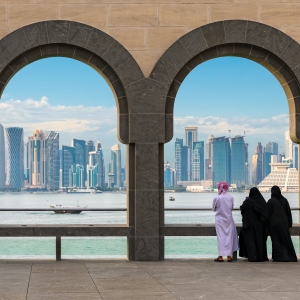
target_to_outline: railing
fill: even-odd
[[[114,236],[133,237],[134,228],[124,224],[37,224],[0,224],[0,237],[49,237],[51,236],[56,237],[56,260],[61,261],[61,237],[90,236]],[[169,236],[216,236],[215,228],[215,224],[202,223],[204,224],[166,224],[160,227],[159,235],[162,237]],[[37,211],[67,211],[63,208],[0,208],[0,212]],[[111,211],[115,212],[120,211],[127,211],[127,208],[79,208],[73,207],[71,211],[87,211],[96,212]],[[179,208],[165,208],[165,211],[208,211],[213,212],[211,208]],[[300,236],[300,224],[296,222],[290,230],[292,236]],[[237,230],[239,232],[242,224],[236,224]],[[293,211],[300,211],[300,207],[290,209]],[[233,211],[240,211],[240,208],[234,208]],[[234,259],[237,259],[237,253],[234,253]]]

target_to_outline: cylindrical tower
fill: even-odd
[[[15,188],[19,189],[23,187],[24,171],[24,147],[23,132],[23,128],[17,127],[6,128],[7,142],[8,149],[7,172],[6,184],[11,188]]]
[[[5,146],[4,131],[3,127],[0,123],[0,189],[6,188],[5,187]]]

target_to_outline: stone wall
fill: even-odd
[[[147,78],[155,64],[168,47],[180,37],[193,29],[212,22],[231,19],[250,20],[264,23],[284,32],[300,43],[300,0],[294,0],[0,0],[0,38],[13,31],[26,25],[40,21],[51,20],[70,20],[84,23],[99,29],[109,34],[122,44],[133,56],[140,66]]]

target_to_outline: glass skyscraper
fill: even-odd
[[[197,181],[204,180],[204,141],[196,141],[198,142],[193,142],[192,162],[192,181]]]
[[[5,148],[4,131],[3,127],[0,123],[0,189],[4,189],[5,187],[5,152]]]
[[[177,181],[181,181],[182,179],[182,155],[183,139],[180,139],[176,138],[175,145],[175,167],[176,171]]]
[[[212,143],[212,155],[213,159],[212,164],[212,176],[213,186],[216,186],[218,182],[222,181],[226,181],[229,185],[231,182],[231,177],[230,179],[231,169],[231,162],[230,147],[230,143],[229,138],[223,137],[219,137],[217,138],[213,138],[211,139]]]
[[[115,144],[111,149],[111,157],[110,170],[110,174],[114,174],[114,187],[122,187],[123,185],[123,183],[121,181],[121,145],[119,144]]]
[[[245,144],[244,137],[240,136],[236,136],[236,137],[231,138],[231,184],[235,184],[238,186],[245,184],[245,169],[246,157]]]
[[[95,186],[104,187],[105,183],[105,171],[104,158],[102,148],[100,141],[98,141],[96,147],[95,151],[93,151],[89,152],[89,170],[93,170],[93,172],[89,171],[90,172],[88,176],[92,176],[93,173],[97,178],[98,179],[92,178],[94,179],[89,178],[88,182],[95,182],[96,180],[96,184],[92,186],[95,187]],[[98,165],[97,166],[97,172],[92,168],[90,167]]]
[[[7,169],[6,184],[11,188],[15,188],[20,189],[23,187],[24,173],[24,147],[23,128],[17,127],[10,127],[6,129],[7,142],[8,152]]]
[[[62,148],[62,169],[61,173],[62,179],[61,181],[62,187],[71,187],[72,185],[73,178],[72,177],[73,175],[71,170],[76,162],[76,151],[75,147],[67,146],[63,145]]]
[[[73,139],[72,141],[72,145],[76,150],[75,159],[75,163],[83,166],[84,171],[83,174],[84,181],[86,181],[87,171],[87,149],[86,142],[83,140]]]

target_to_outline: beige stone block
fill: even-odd
[[[285,27],[281,30],[295,40],[299,43],[300,43],[300,26],[296,27]]]
[[[108,5],[104,4],[69,4],[63,4],[59,6],[59,18],[63,20],[68,20],[80,22],[97,28],[102,30],[106,30],[108,21]]]
[[[154,26],[158,25],[158,5],[146,4],[110,4],[109,19],[109,25],[112,26]]]
[[[162,49],[161,50],[143,51],[130,51],[130,52],[139,65],[145,77],[149,77],[150,74],[155,65],[164,52],[164,50]]]
[[[118,41],[126,48],[129,50],[145,49],[146,45],[146,36],[145,31],[147,30],[143,28],[131,27],[112,27],[108,29],[107,33],[113,37]]]
[[[159,13],[160,21],[160,26],[184,26],[190,30],[205,24],[207,24],[208,20],[208,6],[200,4],[201,5],[195,4],[181,4],[175,5],[161,4]]]
[[[165,50],[182,36],[186,33],[186,31],[185,27],[153,27],[147,29],[148,33],[147,34],[147,48],[150,49],[163,49]]]
[[[135,1],[133,0],[82,0],[82,2],[87,3],[123,3],[121,4],[128,3],[126,4],[131,3],[132,3]]]
[[[300,24],[300,4],[283,4],[277,3],[279,4],[262,4],[261,7],[261,11],[260,18],[261,22],[267,24],[276,28],[280,29],[284,26],[299,26]]]
[[[7,10],[6,5],[0,5],[0,27],[6,27],[7,25]]]
[[[20,3],[24,3],[22,4],[27,3],[31,3],[35,0],[0,0],[0,3],[3,4],[7,4]]]
[[[43,3],[47,4],[56,3],[60,4],[71,3],[81,3],[84,1],[80,0],[34,0],[30,2],[39,3]]]
[[[247,20],[258,21],[258,10],[259,8],[257,4],[214,4],[210,6],[211,21],[214,22],[218,21],[236,19],[243,20]]]
[[[53,20],[58,19],[58,4],[27,4],[23,5],[19,4],[13,4],[8,6],[8,25],[10,30],[15,30],[23,26],[37,22],[47,20]]]
[[[6,36],[9,32],[8,28],[0,28],[0,39],[1,39]]]

